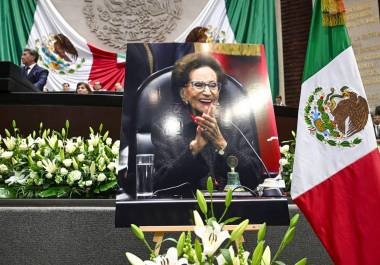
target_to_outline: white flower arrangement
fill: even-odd
[[[296,140],[296,136],[294,131],[292,131],[292,135],[293,139],[281,142],[284,144],[280,148],[281,159],[279,161],[280,167],[280,171],[281,175],[285,182],[285,189],[288,193],[290,190],[292,177],[294,158]]]
[[[175,242],[176,247],[170,247],[165,255],[156,254],[155,250],[161,245],[161,242],[157,243],[154,250],[147,241],[143,232],[138,226],[132,224],[131,228],[136,237],[144,242],[150,253],[150,260],[143,260],[130,252],[126,252],[126,257],[132,265],[182,265],[186,264],[209,265],[215,264],[222,265],[287,265],[278,259],[288,244],[293,240],[295,232],[295,227],[299,219],[299,214],[297,214],[291,219],[290,224],[280,244],[278,249],[272,257],[270,247],[265,245],[266,223],[262,224],[258,232],[256,248],[251,253],[245,250],[242,242],[234,250],[234,243],[239,242],[249,222],[248,218],[239,224],[230,233],[224,229],[224,225],[238,220],[239,218],[231,218],[223,220],[226,213],[231,204],[232,198],[232,191],[228,190],[225,200],[225,210],[221,217],[217,219],[214,214],[212,198],[213,187],[213,183],[210,177],[207,182],[207,189],[211,195],[210,200],[210,210],[201,191],[197,190],[196,195],[199,207],[205,218],[204,222],[199,213],[194,210],[194,230],[196,237],[194,241],[191,232],[183,232],[177,240],[170,238],[163,240],[168,241]],[[294,265],[306,265],[307,259],[303,258]]]
[[[60,132],[44,128],[41,122],[38,132],[34,132],[26,137],[21,135],[15,121],[12,121],[13,133],[6,129],[4,136],[0,135],[0,198],[33,198],[56,197],[111,197],[117,186],[117,170],[119,141],[112,142],[108,132],[102,132],[102,124],[96,133],[90,126],[90,134],[88,140],[77,137],[68,137],[69,127],[69,121]]]

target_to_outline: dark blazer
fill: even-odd
[[[49,71],[41,67],[36,64],[31,71],[27,74],[25,73],[27,73],[24,66],[23,71],[23,73],[30,82],[37,88],[41,91],[42,91],[47,81]]]
[[[228,155],[235,155],[238,159],[238,165],[235,171],[239,172],[241,184],[253,188],[263,181],[261,170],[261,166],[256,156],[235,128],[231,126],[224,126],[219,122],[219,126],[222,133],[227,142],[224,156],[217,153],[215,149],[211,143],[207,144],[203,150],[197,155],[193,156],[189,148],[189,144],[195,137],[196,129],[197,125],[192,120],[188,111],[183,106],[181,111],[175,111],[177,117],[180,125],[178,133],[174,135],[168,134],[165,128],[165,115],[154,124],[152,128],[152,141],[155,147],[155,162],[154,190],[175,186],[187,182],[191,183],[193,189],[205,189],[207,176],[213,176],[218,184],[216,188],[222,191],[227,181],[227,172],[231,171],[226,162]],[[243,131],[249,140],[253,140],[255,128],[250,127],[247,123],[238,125]],[[169,115],[173,116],[173,111],[169,111]]]

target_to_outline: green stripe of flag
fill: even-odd
[[[344,50],[351,46],[350,39],[346,27],[343,25],[331,27],[325,26],[322,25],[322,21],[321,0],[316,0],[315,3],[311,24],[306,56],[303,77],[303,81],[305,81],[325,66]]]
[[[278,68],[277,34],[276,29],[275,4],[275,0],[226,0],[226,9],[230,24],[235,36],[236,41],[242,43],[264,44],[268,68],[269,77],[273,100],[275,96],[277,96],[279,91]]]
[[[0,48],[0,61],[10,61],[19,65],[22,52],[27,44],[30,32],[34,22],[34,15],[36,8],[36,0],[1,0],[0,3]]]

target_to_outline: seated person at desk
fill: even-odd
[[[226,183],[227,172],[231,171],[226,162],[227,157],[232,155],[237,157],[239,163],[236,170],[240,175],[241,184],[253,188],[263,181],[259,162],[253,152],[243,138],[235,128],[225,122],[221,122],[222,112],[227,105],[223,97],[224,74],[218,62],[212,56],[196,53],[185,56],[176,62],[172,75],[172,89],[175,96],[180,98],[181,103],[170,109],[157,119],[152,128],[152,141],[155,148],[155,163],[154,190],[172,187],[187,182],[191,184],[193,189],[205,189],[207,177],[212,176],[218,190],[223,190]],[[255,129],[250,122],[238,125],[244,133],[250,140],[254,139]],[[238,119],[232,122],[239,123]]]
[[[37,51],[27,48],[23,50],[23,53],[21,58],[22,64],[23,62],[24,66],[22,70],[22,74],[37,88],[42,92],[47,80],[49,72],[45,69],[39,66],[38,66],[37,62],[39,57]]]
[[[78,82],[80,83],[77,83],[76,89],[76,93],[79,94],[85,95],[90,94],[92,94],[92,91],[88,83],[82,82]]]

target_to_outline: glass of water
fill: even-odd
[[[154,163],[154,154],[137,154],[136,157],[136,194],[137,198],[148,198],[152,197],[153,193],[153,185]]]

